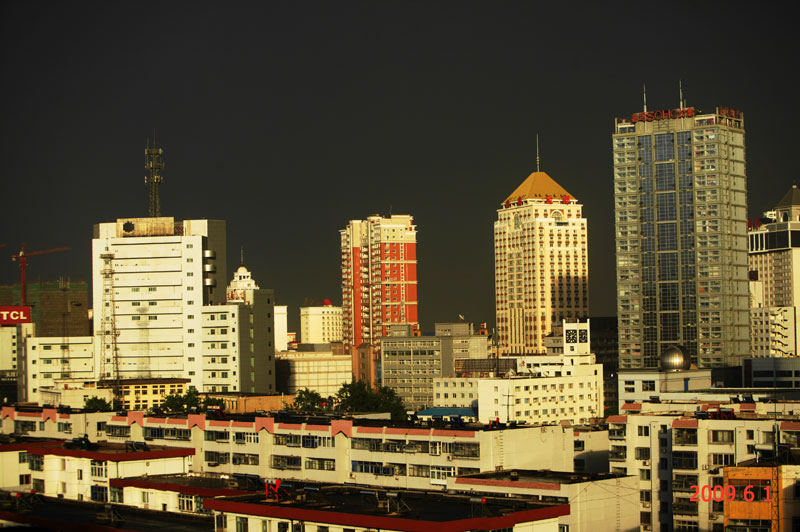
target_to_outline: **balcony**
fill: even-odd
[[[698,507],[697,503],[689,502],[688,499],[677,499],[673,505],[672,514],[689,515],[698,515]]]
[[[622,429],[610,429],[609,432],[609,436],[608,434],[609,439],[618,440],[624,440],[626,436],[626,431],[623,427]]]
[[[612,450],[609,455],[609,460],[614,461],[626,461],[627,459],[627,454],[625,450],[621,451],[616,451]]]

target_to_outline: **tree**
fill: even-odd
[[[166,397],[161,406],[162,409],[167,412],[184,412],[192,408],[200,408],[200,401],[197,390],[191,386],[185,395],[172,394]]]
[[[386,387],[381,387],[376,391],[372,390],[365,381],[356,381],[351,383],[345,383],[337,394],[338,403],[338,410],[349,413],[364,412],[390,412],[392,419],[404,419],[406,411],[402,401],[393,389]]]
[[[107,400],[93,396],[85,400],[84,410],[96,412],[107,412],[112,410],[112,406]]]
[[[206,397],[202,403],[203,409],[207,410],[210,407],[218,406],[219,407],[224,407],[224,403],[223,399],[218,398]]]
[[[176,394],[171,394],[166,397],[164,401],[161,405],[162,410],[166,412],[183,412],[185,408],[184,396]]]
[[[317,391],[306,388],[296,392],[293,408],[299,411],[308,412],[318,411],[323,408],[324,399],[322,397]]]

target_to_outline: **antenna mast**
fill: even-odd
[[[679,108],[683,110],[685,106],[685,102],[683,96],[682,84],[682,80],[679,80]]]
[[[539,137],[537,133],[536,138],[536,164],[537,172],[541,171],[540,170],[540,164],[539,143]]]
[[[161,217],[160,194],[160,185],[163,179],[160,171],[164,168],[163,155],[163,149],[156,147],[155,129],[154,131],[153,140],[153,147],[149,148],[149,140],[146,146],[145,153],[145,168],[150,175],[145,176],[145,182],[149,187],[149,200],[148,217]]]
[[[643,84],[643,110],[646,114],[647,111],[646,94],[646,84]]]

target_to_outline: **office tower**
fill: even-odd
[[[680,346],[698,367],[719,367],[739,364],[749,351],[747,283],[746,196],[744,120],[741,112],[723,106],[707,113],[682,104],[680,108],[636,113],[629,118],[616,118],[613,144],[620,368],[656,368],[662,353],[671,346]]]
[[[201,324],[202,307],[206,305],[222,305],[226,304],[225,222],[213,220],[189,220],[181,222],[169,217],[156,218],[127,218],[96,225],[92,248],[94,332],[100,338],[99,375],[103,379],[117,375],[121,378],[188,375],[197,389],[202,391],[202,362],[203,328]]]
[[[498,219],[494,225],[495,253],[495,282],[498,346],[501,354],[532,354],[545,352],[544,339],[552,330],[553,325],[564,320],[574,321],[588,316],[587,220],[582,216],[582,206],[576,199],[544,172],[537,171],[533,173],[505,199],[498,211]]]
[[[388,218],[376,215],[363,220],[352,220],[345,229],[341,230],[343,306],[342,304],[343,336],[344,347],[351,352],[366,342],[377,351],[381,336],[387,336],[389,325],[406,324],[418,330],[416,228],[410,215],[394,215]]]
[[[749,248],[750,291],[752,354],[757,357],[777,357],[798,356],[797,333],[797,308],[800,301],[800,191],[794,184],[773,210],[764,213],[764,220],[760,219],[751,224],[748,234]]]
[[[301,332],[300,339],[303,344],[323,344],[342,341],[342,308],[333,306],[329,300],[325,300],[323,306],[309,306],[300,308],[300,316]]]

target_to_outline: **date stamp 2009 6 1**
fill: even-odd
[[[693,502],[703,501],[705,502],[712,501],[716,502],[740,500],[751,502],[757,499],[760,501],[771,501],[770,490],[770,486],[756,486],[750,485],[738,487],[744,489],[737,490],[737,486],[731,485],[724,486],[720,485],[713,486],[705,485],[702,486],[694,485],[689,486],[695,492],[689,500]]]

